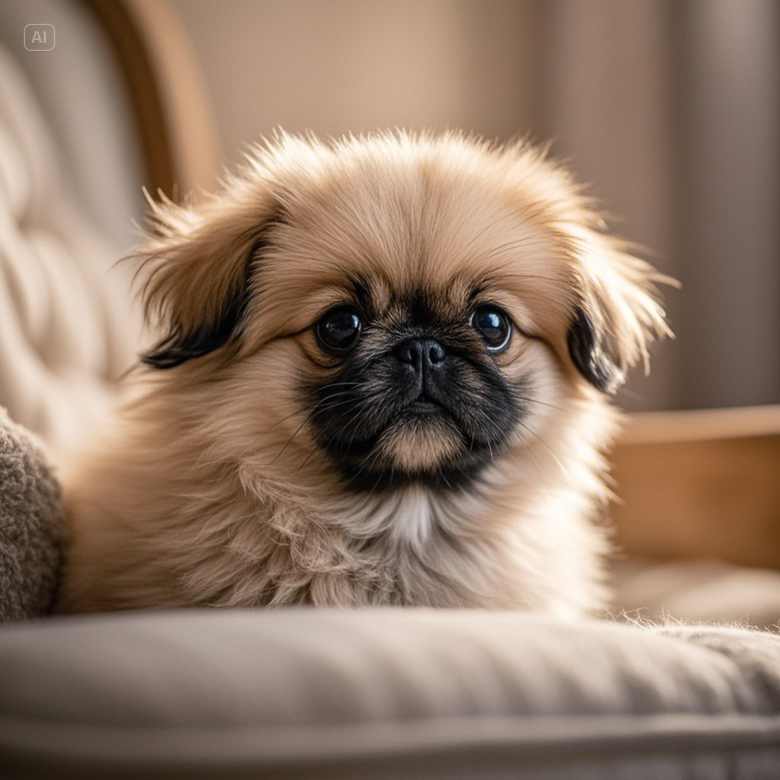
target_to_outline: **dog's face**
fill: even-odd
[[[436,486],[454,486],[477,474],[490,459],[501,452],[523,414],[522,379],[502,370],[501,353],[512,348],[513,328],[510,316],[494,305],[478,303],[479,289],[454,291],[414,290],[390,296],[386,306],[378,307],[365,292],[362,306],[344,305],[332,309],[319,320],[315,332],[325,353],[343,358],[343,363],[332,376],[311,380],[308,405],[312,410],[312,422],[319,443],[351,485],[357,488],[401,484],[417,480]]]
[[[156,210],[160,229],[143,253],[150,271],[145,290],[148,311],[162,320],[169,334],[144,360],[155,369],[170,369],[176,383],[203,387],[225,438],[231,438],[242,459],[267,469],[283,461],[292,481],[300,470],[333,473],[344,491],[381,491],[418,483],[439,491],[466,488],[493,463],[509,463],[564,398],[612,390],[664,320],[651,292],[651,271],[600,232],[598,221],[564,173],[524,147],[495,151],[460,138],[424,139],[386,136],[329,147],[288,138],[264,154],[222,194],[194,212],[170,206]]]
[[[382,290],[380,282],[356,281],[343,302],[326,312],[313,327],[318,348],[338,366],[306,381],[303,404],[310,412],[318,444],[327,452],[350,486],[356,489],[400,485],[413,481],[451,488],[470,478],[501,451],[524,414],[522,370],[513,369],[512,360],[521,349],[511,316],[490,299],[490,291],[481,287],[476,278],[442,285],[413,285],[408,289]]]

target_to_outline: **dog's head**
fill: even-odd
[[[420,483],[442,490],[456,489],[477,477],[488,464],[506,458],[554,412],[562,398],[614,392],[630,366],[647,355],[648,342],[665,331],[663,313],[654,294],[652,269],[603,232],[601,221],[566,173],[523,143],[499,149],[458,136],[419,137],[402,134],[348,140],[330,145],[288,137],[258,152],[221,193],[195,209],[167,204],[155,207],[156,230],[142,251],[147,316],[164,329],[164,337],[142,359],[180,387],[201,388],[201,401],[221,423],[217,437],[233,437],[234,452],[264,469],[282,461],[297,471],[315,466],[335,471],[343,489],[363,491]]]

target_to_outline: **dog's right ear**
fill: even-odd
[[[676,285],[676,281],[657,272],[647,263],[629,253],[622,242],[581,225],[575,242],[580,294],[572,314],[567,337],[569,355],[582,376],[593,386],[604,393],[614,393],[625,380],[627,371],[640,360],[649,371],[649,346],[659,337],[672,336],[657,290],[657,283]]]
[[[625,378],[625,368],[620,364],[619,359],[607,352],[602,340],[598,335],[591,319],[582,306],[576,306],[567,337],[567,341],[570,357],[584,378],[600,391],[611,394],[622,384]]]
[[[225,195],[216,196],[197,208],[179,206],[169,201],[151,204],[152,233],[134,257],[140,261],[139,275],[144,279],[141,294],[147,323],[165,334],[142,358],[143,363],[158,369],[168,369],[212,352],[239,337],[249,298],[249,283],[270,225],[277,218],[278,208],[269,196],[255,194],[255,198],[243,199],[241,204]]]

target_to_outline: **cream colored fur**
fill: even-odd
[[[566,335],[576,304],[586,309],[601,340],[623,371],[647,354],[648,341],[665,330],[662,311],[653,295],[653,270],[604,233],[601,221],[566,173],[524,143],[498,149],[461,136],[415,136],[401,133],[349,139],[333,144],[284,136],[252,156],[244,170],[197,210],[168,204],[154,206],[157,228],[140,252],[147,315],[169,333],[214,323],[226,298],[242,285],[246,259],[261,238],[265,243],[252,272],[248,312],[238,339],[212,353],[166,371],[143,368],[134,380],[133,399],[67,481],[71,535],[61,601],[63,611],[185,606],[398,604],[533,609],[573,615],[598,608],[605,598],[602,559],[609,549],[608,529],[599,522],[608,496],[605,456],[619,419],[606,397],[584,381],[567,355]],[[512,346],[498,362],[509,380],[526,382],[527,415],[476,484],[465,492],[435,492],[416,486],[390,493],[352,493],[343,487],[313,437],[299,389],[300,378],[323,378],[334,369],[319,352],[311,328],[325,310],[344,299],[344,268],[364,274],[377,297],[420,285],[454,299],[473,278],[487,279],[492,300],[510,313],[517,326]],[[382,446],[406,465],[443,456],[452,444],[445,437],[390,434]]]

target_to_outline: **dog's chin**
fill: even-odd
[[[436,403],[424,401],[413,404],[406,409],[376,437],[368,442],[353,442],[347,447],[330,452],[349,488],[356,492],[392,490],[415,484],[423,485],[441,492],[462,489],[472,483],[490,460],[498,447],[469,440],[451,415]]]
[[[453,423],[435,409],[413,409],[405,413],[402,418],[389,426],[381,435],[375,447],[377,460],[400,472],[407,474],[415,474],[435,471],[443,466],[456,462],[463,447],[462,436]]]

